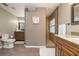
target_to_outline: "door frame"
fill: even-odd
[[[50,20],[54,17],[56,18],[56,21],[55,21],[55,33],[54,34],[58,34],[58,8],[59,8],[59,6],[55,9],[55,11],[50,15],[49,16],[46,16],[46,47],[47,47],[47,40],[52,38],[50,38]],[[52,34],[53,34],[53,33]]]

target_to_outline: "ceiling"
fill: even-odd
[[[8,6],[4,6],[3,4],[0,4],[0,8],[1,7],[7,11],[18,17],[24,17],[24,10],[25,8],[34,7],[32,8],[36,7],[34,8],[45,7],[46,9],[46,16],[50,15],[56,8],[59,4],[60,3],[7,3]]]

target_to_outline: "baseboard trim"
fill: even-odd
[[[16,41],[15,44],[24,44],[24,41]]]
[[[45,48],[45,46],[30,46],[24,45],[24,47],[29,48]]]

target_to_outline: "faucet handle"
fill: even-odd
[[[66,25],[71,25],[71,23],[66,23]]]

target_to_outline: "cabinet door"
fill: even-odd
[[[54,33],[49,33],[50,40],[54,43],[55,43],[55,38]]]
[[[15,32],[15,39],[18,41],[24,41],[24,32]]]
[[[75,54],[66,48],[62,47],[62,55],[65,56],[75,56]]]
[[[56,56],[61,56],[62,54],[61,45],[57,44],[56,47],[56,54],[55,52]]]

